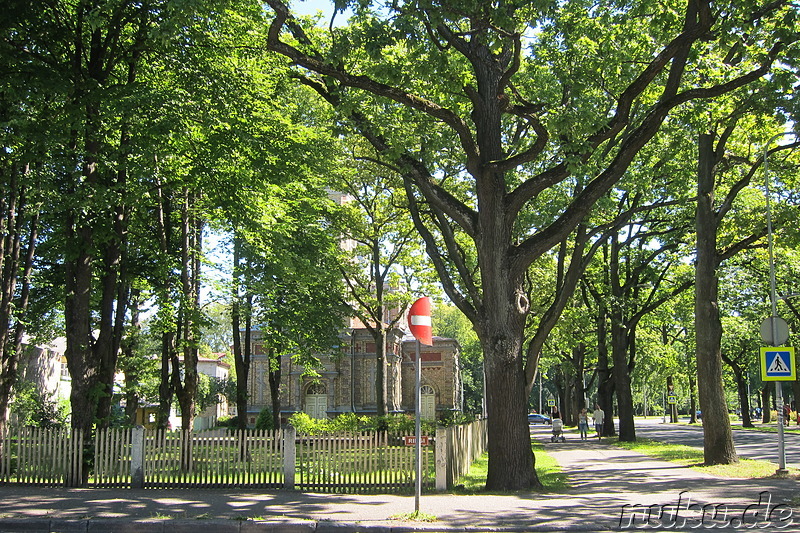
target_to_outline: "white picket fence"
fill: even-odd
[[[85,473],[82,469],[88,465],[88,486],[101,487],[183,488],[190,487],[234,487],[283,488],[322,492],[388,492],[414,489],[414,446],[405,446],[402,436],[379,432],[342,433],[319,435],[298,435],[292,427],[277,431],[224,431],[200,433],[147,430],[141,427],[132,429],[117,428],[97,430],[91,446],[84,446],[82,435],[76,432],[35,428],[8,428],[0,437],[0,484],[80,486]],[[424,448],[422,469],[424,486],[445,490],[468,469],[469,464],[485,449],[485,422],[477,421],[472,424],[437,430],[435,444]],[[92,461],[81,461],[88,456]]]
[[[0,435],[0,483],[14,482],[27,485],[54,486],[80,486],[82,477],[82,457],[84,440],[82,432],[60,429],[24,428],[6,431]]]

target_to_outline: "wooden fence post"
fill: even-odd
[[[131,435],[131,488],[140,489],[144,488],[144,462],[145,428],[140,425],[133,428]]]
[[[447,448],[448,444],[447,439],[447,428],[437,428],[435,439],[435,486],[437,491],[445,491],[448,489],[447,476]]]
[[[296,453],[296,430],[293,426],[289,425],[283,429],[283,438],[284,480],[284,488],[291,490],[295,489],[295,475]]]

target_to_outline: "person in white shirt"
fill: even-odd
[[[596,404],[593,416],[595,428],[599,440],[602,436],[603,425],[604,421],[604,411],[600,408],[599,404]]]

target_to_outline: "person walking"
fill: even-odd
[[[604,411],[600,408],[599,404],[595,404],[595,409],[593,415],[594,423],[597,434],[598,439],[601,439],[602,435],[603,426],[604,420]]]
[[[578,423],[581,439],[582,440],[587,440],[588,436],[587,437],[589,424],[588,420],[589,416],[586,408],[583,408],[579,414],[579,425]]]

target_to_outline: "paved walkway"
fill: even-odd
[[[286,491],[78,489],[49,489],[9,486],[0,487],[0,531],[182,532],[315,531],[353,532],[358,531],[613,531],[634,529],[679,531],[715,527],[716,531],[736,531],[748,525],[770,530],[789,525],[784,531],[800,531],[800,489],[795,479],[738,480],[722,479],[646,457],[596,440],[583,442],[571,434],[565,443],[549,443],[549,428],[537,428],[533,431],[569,475],[571,488],[563,493],[522,493],[495,495],[423,494],[420,510],[438,518],[432,523],[401,521],[395,516],[414,511],[414,496],[321,494]]]

